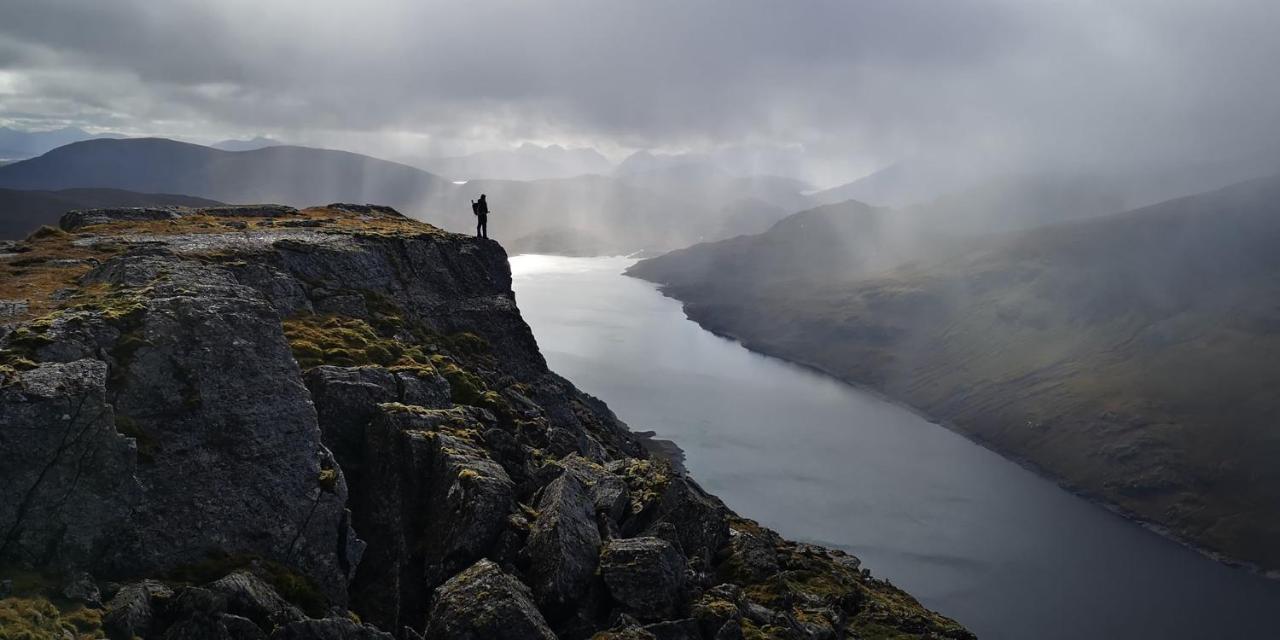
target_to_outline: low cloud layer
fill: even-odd
[[[1133,0],[1063,2],[898,0],[786,2],[752,0],[611,2],[580,0],[441,3],[408,0],[318,1],[0,0],[0,123],[35,129],[66,125],[209,140],[262,133],[286,140],[384,153],[449,154],[532,141],[596,146],[615,155],[637,148],[704,151],[731,145],[802,146],[810,157],[850,171],[914,155],[999,164],[1126,166],[1185,157],[1217,158],[1276,146],[1280,91],[1272,66],[1280,57],[1280,7],[1272,0],[1213,2]]]

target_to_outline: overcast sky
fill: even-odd
[[[810,156],[855,167],[916,155],[1008,162],[1133,163],[1190,155],[1221,155],[1276,142],[1280,112],[1280,3],[1275,0],[1149,0],[1063,1],[889,0],[857,1],[545,0],[440,3],[409,0],[0,0],[0,123],[27,129],[73,125],[132,134],[160,134],[207,140],[267,134],[284,140],[382,153],[450,154],[526,142],[593,145],[614,156],[638,148],[701,150],[743,144],[801,146]]]

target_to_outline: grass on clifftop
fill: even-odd
[[[39,229],[17,245],[13,253],[0,255],[0,301],[15,301],[27,304],[26,310],[0,320],[20,321],[39,317],[56,310],[69,307],[69,303],[56,294],[62,291],[69,293],[79,290],[79,280],[96,265],[128,250],[130,236],[189,234],[220,234],[280,231],[303,228],[323,233],[334,233],[365,237],[416,237],[424,235],[444,235],[444,231],[432,225],[406,217],[381,211],[359,211],[341,208],[313,207],[285,215],[270,217],[227,216],[216,208],[186,210],[181,217],[169,220],[122,221],[86,226],[71,232],[48,226]]]

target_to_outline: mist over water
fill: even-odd
[[[792,537],[841,547],[857,554],[874,574],[906,589],[925,604],[967,625],[982,638],[1258,638],[1273,635],[1280,603],[1280,584],[1211,560],[1072,495],[1015,464],[900,407],[800,367],[749,352],[736,343],[709,334],[684,317],[678,302],[660,295],[651,284],[619,275],[633,261],[625,258],[568,258],[527,255],[511,258],[517,300],[551,367],[610,405],[634,430],[652,430],[683,448],[691,475],[741,513]]]

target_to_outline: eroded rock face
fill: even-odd
[[[595,519],[595,506],[585,486],[572,474],[564,473],[545,487],[537,507],[538,515],[532,526],[524,551],[529,563],[532,585],[540,605],[545,609],[558,610],[577,602],[595,572],[599,556],[600,538]]]
[[[143,501],[143,489],[138,479],[136,443],[116,431],[113,408],[107,401],[107,365],[100,361],[85,359],[66,363],[45,363],[19,374],[0,387],[0,513],[0,557],[19,564],[64,567],[92,567],[101,552],[116,545],[112,533],[128,528],[135,509]]]
[[[491,561],[483,560],[455,576],[437,590],[425,636],[429,640],[455,639],[460,640],[554,640],[555,636],[532,601],[528,588],[517,579],[507,574]]]
[[[356,520],[367,532],[374,551],[360,569],[355,588],[374,614],[371,619],[388,627],[410,626],[420,629],[424,605],[430,590],[484,555],[497,541],[514,506],[514,485],[504,469],[493,461],[474,437],[481,425],[473,410],[430,410],[383,404],[379,415],[369,426],[366,447],[366,487],[357,498]]]
[[[661,459],[652,458],[606,407],[548,369],[514,303],[506,256],[495,242],[441,233],[380,206],[336,205],[303,211],[265,206],[188,210],[84,212],[66,219],[75,235],[48,235],[40,241],[64,257],[32,271],[59,289],[0,320],[0,563],[77,576],[77,593],[105,592],[103,627],[111,638],[222,638],[347,639],[620,637],[741,638],[766,627],[788,637],[833,637],[889,628],[910,635],[964,638],[963,630],[859,572],[856,560],[789,542],[740,518]],[[12,254],[27,256],[40,249],[22,246]]]
[[[685,581],[686,560],[667,540],[649,537],[610,540],[601,554],[601,573],[612,597],[638,618],[644,620],[662,619],[674,614],[678,603],[682,600]]]

